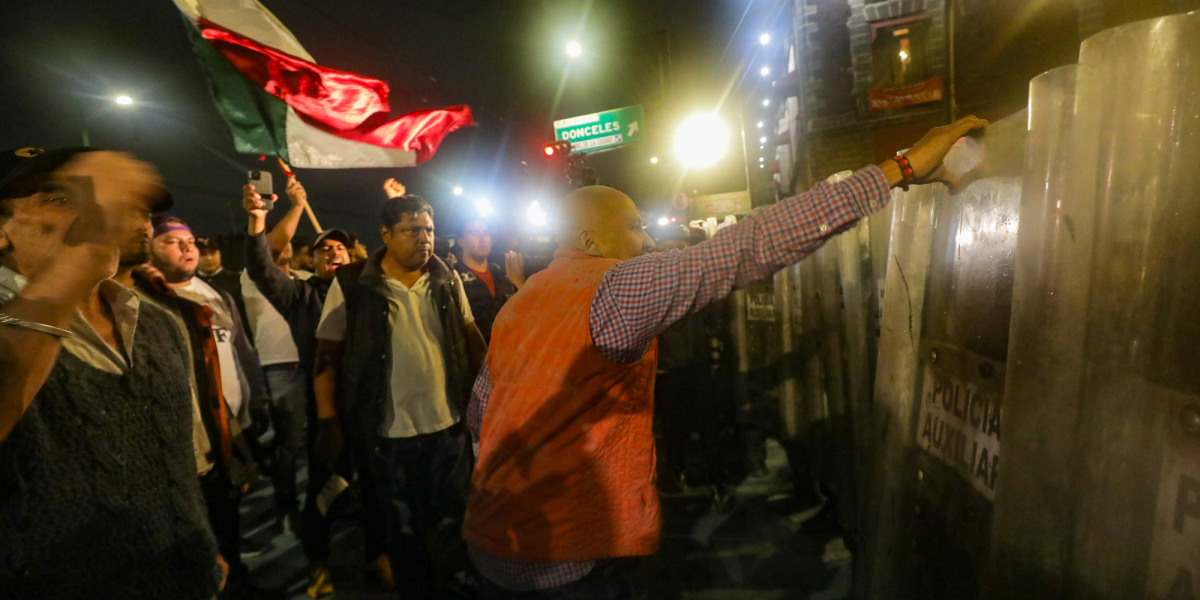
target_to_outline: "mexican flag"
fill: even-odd
[[[466,105],[412,112],[389,120],[388,85],[381,80],[318,65],[288,29],[257,0],[173,0],[183,14],[192,48],[204,69],[217,110],[225,120],[239,152],[279,156],[294,167],[315,168],[400,167],[421,164],[433,156],[444,137],[452,131],[475,124]]]

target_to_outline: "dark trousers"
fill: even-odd
[[[248,569],[240,558],[240,516],[239,512],[240,494],[235,495],[227,476],[215,467],[200,478],[201,491],[205,501],[210,525],[218,544],[218,550],[230,568],[229,581],[235,581],[248,575]]]
[[[468,566],[465,543],[461,540],[461,523],[464,516],[473,460],[465,430],[461,423],[443,431],[406,438],[386,438],[379,440],[379,449],[370,456],[370,465],[383,506],[386,521],[388,551],[398,591],[405,600],[422,600],[436,597],[437,590],[459,570]]]
[[[263,368],[271,398],[270,415],[275,434],[272,442],[273,466],[272,477],[275,503],[278,514],[283,515],[297,508],[296,472],[298,458],[304,450],[306,419],[306,383],[304,373],[297,362],[292,364],[270,365]]]
[[[506,589],[494,583],[486,577],[480,577],[480,589],[479,600],[633,600],[637,597],[636,588],[631,575],[632,567],[636,565],[636,559],[619,559],[614,561],[600,561],[587,576],[574,582],[547,589],[523,592]]]
[[[692,444],[692,433],[698,433],[701,441],[698,445],[703,459],[703,474],[711,485],[729,484],[731,477],[727,464],[731,461],[730,452],[736,454],[738,449],[730,447],[729,432],[722,431],[736,421],[736,407],[723,402],[720,393],[714,389],[714,383],[706,364],[698,362],[657,375],[655,386],[655,412],[662,438],[660,449],[662,462],[666,472],[678,475],[686,472],[688,449]]]
[[[307,406],[308,421],[311,425],[307,428],[308,478],[305,504],[303,508],[300,536],[305,555],[309,562],[327,562],[330,556],[330,522],[326,515],[322,515],[317,505],[317,498],[327,482],[335,473],[352,482],[357,471],[363,509],[359,516],[364,535],[364,559],[369,562],[387,552],[385,520],[380,497],[375,485],[365,452],[353,450],[348,446],[336,468],[332,469],[321,460],[313,450],[317,433],[317,418],[315,402],[310,390]]]

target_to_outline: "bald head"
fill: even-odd
[[[623,193],[612,188],[597,185],[579,188],[567,195],[560,204],[559,217],[560,229],[559,239],[561,244],[596,256],[625,260],[653,250],[654,243],[645,232],[642,220],[633,201]]]

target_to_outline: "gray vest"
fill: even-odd
[[[124,375],[114,375],[95,368],[62,350],[48,379],[6,440],[0,442],[0,596],[7,598],[92,598],[208,600],[216,594],[214,571],[216,549],[199,489],[192,443],[192,416],[188,367],[177,350],[184,347],[177,327],[162,310],[143,302],[139,310],[132,369]]]

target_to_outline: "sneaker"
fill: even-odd
[[[334,586],[331,572],[327,564],[322,562],[315,562],[310,564],[307,591],[308,597],[317,598],[333,594],[334,590]]]
[[[265,553],[273,547],[270,543],[262,544],[249,539],[242,539],[240,546],[240,554],[243,559],[251,558],[259,556]]]
[[[387,554],[381,554],[373,561],[367,564],[365,569],[367,574],[375,579],[384,592],[390,592],[394,591],[395,586],[393,574],[389,558]]]

